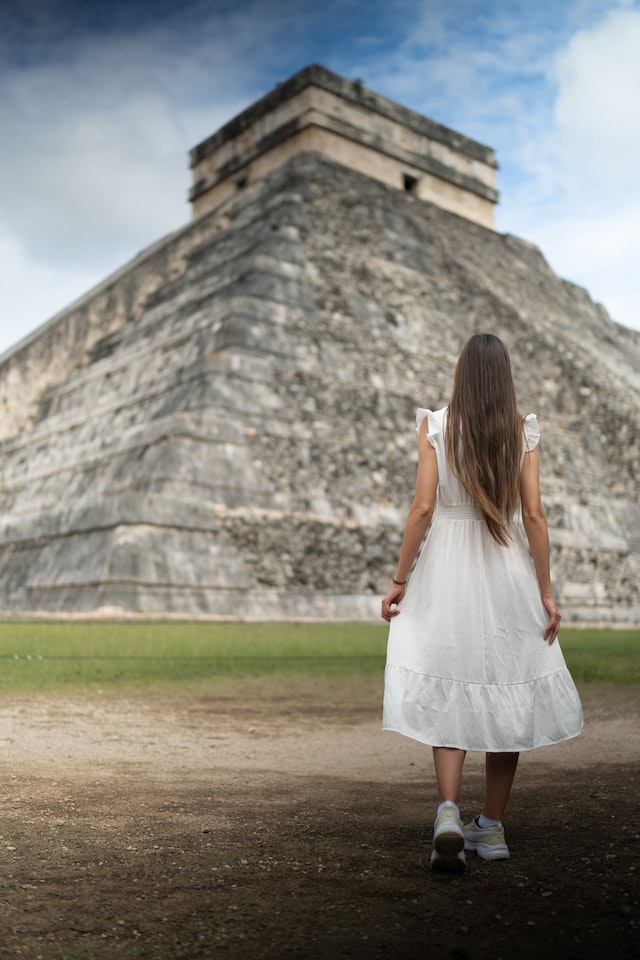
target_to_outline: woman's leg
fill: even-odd
[[[519,753],[486,753],[486,798],[482,812],[484,816],[492,820],[501,821],[508,801],[518,762]]]
[[[509,797],[519,758],[519,753],[486,753],[486,795],[482,814],[464,828],[466,850],[475,850],[482,859],[508,859],[510,855],[505,839],[502,819]]]
[[[449,800],[458,805],[463,766],[467,751],[461,749],[444,747],[433,747],[433,755],[440,802]]]
[[[459,749],[440,747],[433,747],[433,754],[440,801],[434,823],[433,846],[430,861],[433,870],[437,870],[458,872],[464,869],[466,861],[464,851],[465,838],[459,813],[458,802],[462,776],[462,772],[466,751]]]

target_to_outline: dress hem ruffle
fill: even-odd
[[[382,730],[399,733],[428,745],[482,752],[523,752],[563,742],[579,735],[584,730],[579,695],[567,667],[544,676],[516,683],[500,684],[484,684],[426,676],[402,667],[387,665],[385,673],[385,693]]]

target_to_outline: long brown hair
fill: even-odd
[[[500,339],[492,334],[476,334],[466,342],[456,366],[454,385],[445,428],[445,443],[447,456],[459,480],[480,509],[491,536],[501,545],[508,544],[511,533],[511,519],[518,503],[523,434],[523,420],[519,414],[508,352]]]

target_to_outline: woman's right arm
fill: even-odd
[[[434,512],[438,479],[438,472],[436,452],[428,438],[428,422],[426,416],[420,426],[418,433],[418,467],[414,497],[405,526],[399,557],[392,584],[382,601],[382,618],[389,621],[400,613],[398,605],[405,595],[405,584],[414,560],[417,555]]]
[[[529,544],[541,593],[542,601],[549,615],[549,621],[543,638],[552,644],[556,638],[559,630],[561,616],[554,598],[551,585],[550,570],[548,526],[540,495],[539,470],[539,449],[536,447],[525,454],[521,473],[520,490],[523,523]]]

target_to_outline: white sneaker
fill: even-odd
[[[464,851],[465,837],[459,815],[454,805],[445,805],[438,814],[434,823],[433,849],[430,861],[433,870],[454,871],[460,871],[464,869],[466,862]]]
[[[475,819],[464,826],[464,850],[477,852],[480,857],[487,860],[500,859],[510,859],[510,854],[505,840],[504,829],[501,824],[485,828],[480,828]]]

